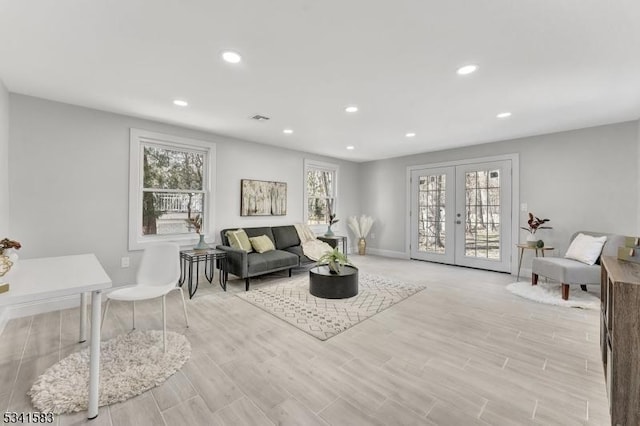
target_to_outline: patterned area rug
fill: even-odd
[[[280,280],[272,285],[237,294],[237,296],[287,322],[307,333],[321,340],[326,340],[426,288],[424,285],[418,285],[360,272],[359,277],[359,294],[349,299],[324,299],[313,296],[309,293],[309,275],[304,275],[290,279]]]
[[[101,343],[100,382],[99,406],[108,405],[128,399],[162,383],[179,369],[190,358],[191,350],[190,344],[184,335],[167,331],[167,353],[163,352],[163,331],[133,331]],[[75,412],[88,409],[89,347],[68,356],[48,369],[36,381],[29,392],[34,407],[42,412],[51,412],[58,414]]]

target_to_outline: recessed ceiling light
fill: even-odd
[[[410,133],[406,133],[405,136],[405,137],[409,138],[412,138],[416,136],[416,133],[412,132],[408,132]]]
[[[241,57],[237,52],[231,51],[226,51],[222,53],[222,57],[225,61],[229,63],[236,64],[240,62],[242,58]]]
[[[511,116],[513,114],[510,112],[503,112],[496,115],[496,117],[500,119],[505,118],[507,118]]]
[[[474,64],[470,64],[461,67],[457,70],[457,74],[460,75],[467,75],[477,71],[478,67],[478,66]]]
[[[345,148],[348,150],[354,150],[355,148],[354,146],[350,145]]]
[[[293,132],[293,130],[291,129],[285,129],[284,128],[283,133],[288,134],[292,134]]]
[[[187,102],[183,100],[177,99],[173,101],[174,105],[184,107],[188,106],[188,102]]]
[[[358,107],[354,105],[350,105],[352,106],[347,106],[345,109],[346,112],[350,113],[354,113],[358,111]]]

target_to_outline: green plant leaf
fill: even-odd
[[[323,254],[318,260],[317,263],[319,265],[328,265],[335,264],[339,267],[346,265],[351,265],[345,254],[340,252],[337,247],[336,248]]]

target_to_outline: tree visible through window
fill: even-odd
[[[135,129],[131,129],[130,138],[129,218],[129,250],[143,249],[149,244],[161,241],[171,241],[186,245],[196,243],[198,238],[193,222],[201,223],[200,233],[213,239],[215,186],[215,143]]]
[[[204,183],[205,152],[173,149],[153,145],[143,144],[143,166],[144,170],[142,194],[143,198],[142,219],[142,235],[160,235],[185,233],[189,232],[188,220],[198,215],[203,215],[205,198]]]
[[[419,250],[434,253],[445,253],[446,229],[445,211],[446,205],[446,174],[437,174],[431,175],[421,176],[419,182],[419,199],[418,214],[419,236],[418,240]]]
[[[311,225],[328,223],[329,215],[336,210],[337,166],[319,163],[307,162],[305,167],[306,193],[306,211],[307,223]]]

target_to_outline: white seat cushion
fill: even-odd
[[[533,259],[532,264],[532,272],[559,282],[569,284],[596,284],[600,283],[600,274],[601,272],[600,265],[587,265],[581,262],[575,260],[563,258],[544,258],[538,257]]]
[[[132,301],[150,299],[160,297],[167,293],[167,287],[144,286],[140,285],[115,290],[107,294],[107,298],[114,300]]]

